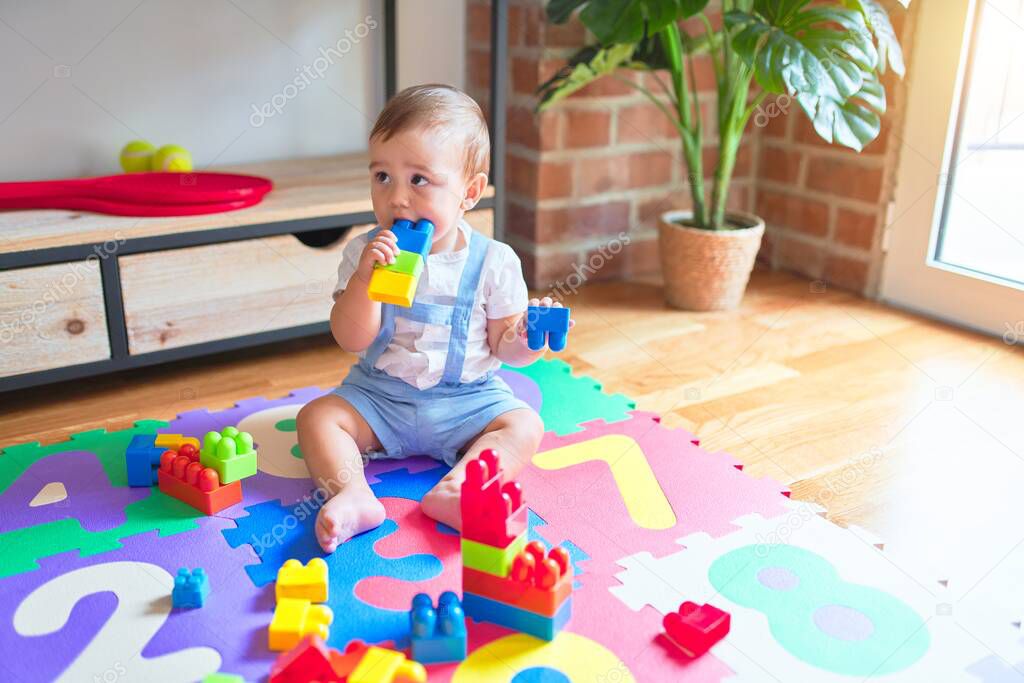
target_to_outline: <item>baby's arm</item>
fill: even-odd
[[[527,343],[526,320],[526,311],[507,317],[488,320],[488,342],[493,354],[501,361],[513,367],[523,367],[531,364],[545,354],[546,346],[536,351],[530,350]],[[530,299],[529,306],[549,306],[562,307],[561,302],[554,302],[549,296],[542,299]],[[570,328],[576,323],[570,320]]]
[[[390,264],[394,262],[398,254],[397,239],[390,230],[381,230],[372,241],[368,242],[360,255],[358,265],[342,291],[336,292],[330,318],[330,325],[333,336],[341,348],[350,353],[358,353],[368,348],[380,331],[381,317],[381,304],[370,299],[367,292],[375,263]]]

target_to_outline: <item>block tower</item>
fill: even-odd
[[[488,448],[466,466],[466,477],[461,490],[463,589],[463,610],[466,615],[478,621],[487,621],[546,640],[554,638],[570,617],[573,575],[568,553],[561,547],[547,552],[543,544],[537,541],[527,543],[528,514],[519,483],[514,481],[503,482],[503,473],[496,453]]]

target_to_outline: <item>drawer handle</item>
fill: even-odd
[[[78,335],[85,331],[85,323],[80,319],[75,318],[67,321],[65,328],[68,333],[72,335]]]

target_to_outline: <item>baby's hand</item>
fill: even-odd
[[[529,306],[554,307],[562,308],[564,304],[555,301],[550,297],[545,297],[541,299],[533,298],[528,301]],[[518,336],[522,345],[527,346],[527,318],[529,314],[527,311],[520,319],[517,325]],[[569,325],[570,330],[574,327],[575,321],[570,318]]]
[[[391,230],[382,229],[364,248],[360,256],[356,272],[364,281],[369,282],[375,264],[389,265],[395,262],[399,253],[399,249],[397,245],[397,238]]]

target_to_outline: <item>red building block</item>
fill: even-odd
[[[269,683],[307,683],[311,681],[319,681],[323,683],[335,683],[344,679],[337,673],[332,663],[332,658],[340,655],[335,650],[328,648],[319,636],[311,636],[301,641],[294,649],[279,656],[270,670]]]
[[[533,541],[514,559],[509,576],[505,578],[464,567],[463,572],[463,591],[546,616],[553,617],[572,592],[573,572],[568,553],[564,548],[556,547],[546,554],[542,543]]]
[[[226,485],[220,484],[216,471],[211,468],[204,468],[199,461],[199,453],[194,448],[187,451],[184,446],[181,453],[169,449],[162,454],[158,474],[158,487],[161,492],[178,499],[194,507],[209,516],[239,502],[243,499],[240,480]]]
[[[462,537],[483,544],[498,548],[504,548],[527,531],[528,515],[520,484],[514,481],[502,482],[503,475],[497,454],[493,449],[486,449],[467,465],[466,476],[461,488],[461,503]]]
[[[663,620],[666,636],[689,657],[699,657],[728,633],[730,628],[730,614],[708,604],[701,605],[691,602],[683,602],[677,612],[667,614]]]

